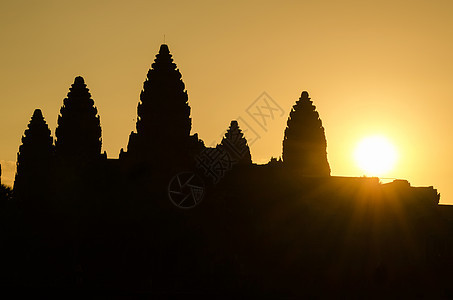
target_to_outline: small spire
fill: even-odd
[[[162,44],[160,47],[159,54],[164,54],[162,53],[168,54],[170,53],[169,50],[168,46],[166,44]]]
[[[307,91],[303,91],[301,95],[301,98],[310,99],[312,98],[309,98],[309,95]]]
[[[43,115],[41,110],[39,109],[35,109],[33,114],[33,118],[43,118]]]
[[[80,76],[77,76],[74,81],[74,84],[84,84],[85,82],[84,83],[84,78]]]

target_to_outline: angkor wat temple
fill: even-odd
[[[317,298],[342,295],[370,297],[398,296],[453,297],[453,288],[449,283],[453,278],[452,208],[439,205],[439,195],[433,187],[412,187],[404,179],[383,185],[378,178],[352,178],[331,176],[327,155],[327,144],[322,122],[307,92],[303,92],[290,113],[283,143],[282,159],[273,159],[266,165],[253,164],[247,141],[237,121],[233,120],[221,142],[215,147],[207,147],[197,134],[191,135],[191,118],[187,91],[166,44],[160,49],[144,83],[137,110],[136,131],[130,134],[127,149],[121,149],[118,159],[110,159],[102,151],[101,121],[84,79],[76,77],[61,108],[54,140],[40,110],[36,109],[22,139],[17,158],[17,171],[12,198],[2,202],[1,229],[3,234],[1,283],[4,291],[27,294],[61,295],[138,296],[162,297],[180,295],[234,298],[242,296],[295,297],[307,296]]]

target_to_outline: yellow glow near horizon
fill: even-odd
[[[392,171],[397,160],[397,152],[393,144],[389,140],[382,136],[371,136],[362,139],[356,146],[354,154],[354,158],[359,168],[364,172],[366,176],[382,176],[388,174],[389,171]]]

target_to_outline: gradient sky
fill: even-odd
[[[397,147],[400,158],[395,168],[387,177],[407,179],[414,186],[435,186],[441,194],[441,203],[453,203],[453,141],[450,136],[453,131],[453,0],[409,1],[394,0],[388,1],[347,0],[337,1],[66,1],[11,1],[0,1],[0,162],[3,168],[3,183],[12,184],[14,165],[21,137],[35,108],[41,108],[54,136],[59,109],[75,76],[84,76],[100,114],[103,133],[103,148],[111,158],[117,158],[121,147],[126,148],[129,134],[135,127],[136,109],[143,82],[164,37],[183,76],[192,110],[192,133],[198,132],[207,145],[218,141],[231,120],[241,117],[262,136],[251,147],[253,162],[262,163],[281,155],[282,141],[288,113],[303,90],[307,90],[315,104],[325,127],[328,144],[328,157],[333,175],[362,176],[352,157],[355,147],[361,138],[377,134],[385,136]],[[269,122],[265,130],[252,122],[246,110],[265,90],[283,110],[284,115]]]

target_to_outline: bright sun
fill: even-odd
[[[354,157],[357,164],[366,176],[381,176],[392,170],[397,159],[397,153],[394,146],[385,137],[379,136],[372,136],[362,139],[357,145],[354,153]]]

